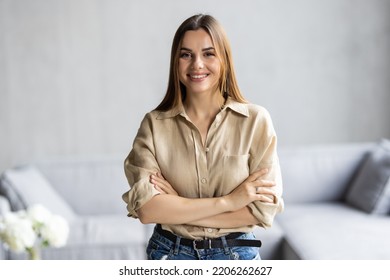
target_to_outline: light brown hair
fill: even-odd
[[[172,45],[168,85],[166,94],[161,103],[157,106],[156,110],[166,111],[180,105],[185,98],[186,94],[186,89],[179,79],[178,66],[181,46],[184,35],[187,31],[194,31],[202,28],[209,34],[215,47],[217,56],[220,60],[221,64],[221,76],[219,82],[219,88],[222,94],[230,96],[233,99],[242,103],[247,103],[240,91],[237,82],[234,70],[231,50],[230,45],[224,30],[217,20],[210,15],[198,14],[186,19],[179,27],[175,34]]]

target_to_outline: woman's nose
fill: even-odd
[[[202,56],[197,56],[195,57],[194,57],[192,65],[192,68],[195,70],[199,69],[203,69],[204,65],[203,61],[201,57]]]

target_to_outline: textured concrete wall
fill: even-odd
[[[374,141],[381,137],[390,137],[390,1],[382,0],[301,0],[297,1],[229,0],[208,1],[112,0],[89,1],[85,0],[0,0],[0,170],[35,159],[74,155],[84,157],[105,154],[127,155],[143,115],[157,105],[165,92],[171,40],[176,29],[183,20],[194,13],[205,12],[216,16],[224,26],[232,44],[238,79],[245,96],[252,102],[265,106],[271,113],[282,145],[305,145],[344,142]]]

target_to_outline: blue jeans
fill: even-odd
[[[155,230],[149,241],[146,252],[147,254],[148,260],[260,260],[259,248],[255,247],[228,247],[225,237],[221,237],[223,248],[199,249],[195,249],[190,246],[181,245],[180,242],[181,237],[177,236],[175,243],[160,234]],[[254,233],[244,233],[236,239],[255,239]]]

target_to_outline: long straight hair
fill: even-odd
[[[230,96],[233,99],[241,103],[247,103],[240,91],[237,82],[234,69],[230,45],[226,35],[222,27],[215,18],[209,15],[199,14],[187,19],[181,24],[176,32],[172,43],[170,65],[168,85],[165,96],[162,101],[155,110],[166,111],[175,107],[181,105],[186,96],[186,87],[180,82],[179,77],[178,66],[182,42],[184,35],[187,31],[195,31],[202,28],[209,34],[215,47],[217,56],[219,58],[221,65],[221,75],[219,81],[219,88],[222,94]]]

